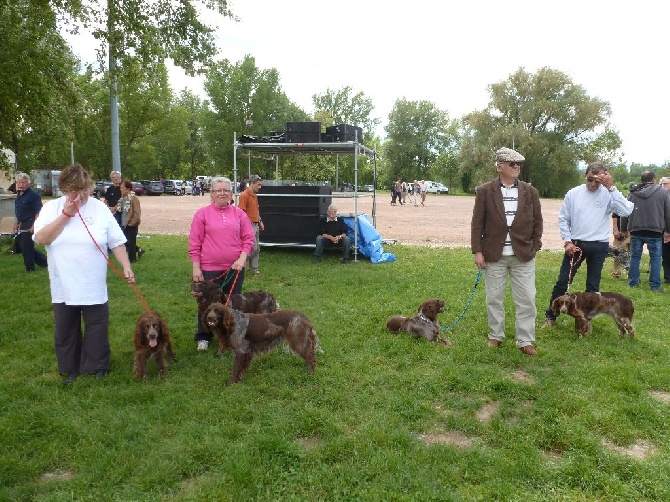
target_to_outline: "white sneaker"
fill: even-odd
[[[208,341],[206,340],[199,340],[197,344],[197,350],[200,351],[204,351],[208,349]]]

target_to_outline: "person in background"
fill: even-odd
[[[14,180],[9,186],[7,190],[9,193],[16,194],[17,192],[16,182]]]
[[[212,281],[218,284],[225,294],[241,294],[244,280],[244,270],[248,256],[253,249],[255,240],[254,230],[250,220],[245,212],[232,204],[232,184],[229,178],[219,176],[212,178],[210,192],[211,204],[198,209],[194,215],[190,228],[188,253],[192,263],[192,280],[196,282]],[[201,319],[198,314],[196,335],[197,350],[207,351],[212,335],[203,331]]]
[[[47,202],[35,223],[35,241],[46,246],[55,326],[54,335],[55,347],[59,373],[64,374],[63,384],[73,383],[79,374],[95,374],[98,379],[104,379],[110,370],[109,313],[107,282],[107,248],[111,250],[121,267],[125,278],[130,283],[135,281],[124,243],[126,239],[121,228],[106,205],[91,196],[94,184],[92,174],[77,163],[62,170],[57,183],[64,196]]]
[[[586,261],[587,271],[585,292],[599,292],[603,266],[609,250],[611,224],[610,220],[613,212],[621,216],[628,216],[632,211],[634,206],[617,190],[612,176],[603,164],[597,162],[589,165],[585,173],[586,183],[571,189],[566,194],[558,216],[559,230],[564,243],[565,250],[558,278],[553,288],[548,307],[545,313],[546,318],[541,329],[555,325],[556,315],[550,310],[553,300],[567,292],[569,281],[577,272],[582,263]]]
[[[110,181],[113,183],[107,189],[103,195],[106,204],[120,226],[121,224],[121,217],[119,203],[121,196],[121,191],[120,187],[121,181],[121,173],[118,171],[112,171],[110,174]]]
[[[250,176],[248,187],[240,194],[238,202],[238,207],[245,211],[249,218],[254,229],[255,237],[254,247],[248,257],[250,273],[255,275],[259,275],[259,264],[260,246],[259,242],[260,232],[264,230],[264,225],[260,216],[257,192],[262,188],[262,181],[261,177],[257,175]]]
[[[317,264],[322,262],[324,246],[332,248],[336,247],[343,249],[343,256],[340,263],[349,264],[351,240],[347,234],[347,226],[343,219],[337,217],[337,208],[334,204],[330,204],[327,209],[327,215],[321,218],[319,235],[316,238],[316,248],[315,253]]]
[[[421,180],[420,183],[421,204],[421,206],[425,206],[426,196],[426,190],[427,188],[425,180]]]
[[[665,284],[670,284],[670,229],[666,229],[663,235],[662,260],[663,278]],[[663,177],[660,181],[660,185],[667,190],[670,191],[670,177]]]
[[[408,189],[407,184],[405,181],[402,181],[401,184],[401,199],[403,206],[406,202],[406,198]]]
[[[421,194],[421,188],[417,180],[414,180],[413,185],[413,191],[414,207],[418,207]]]
[[[638,287],[640,280],[640,263],[644,245],[646,245],[649,253],[650,262],[649,273],[649,284],[652,291],[661,292],[665,291],[661,286],[661,268],[663,239],[664,231],[670,229],[670,195],[666,189],[655,183],[655,173],[651,170],[646,170],[641,173],[641,183],[632,187],[627,199],[634,204],[634,209],[627,218],[622,218],[622,226],[627,229],[631,236],[630,249],[631,247],[630,267],[628,275],[628,284],[632,287]]]
[[[121,225],[127,240],[126,247],[130,262],[135,262],[142,257],[144,250],[136,245],[138,232],[138,228],[141,221],[141,208],[139,199],[132,189],[132,182],[126,179],[120,185],[122,196],[119,202],[121,219]]]
[[[507,278],[509,277],[516,310],[515,343],[522,353],[532,356],[537,354],[535,347],[536,288],[535,281],[535,255],[542,247],[543,220],[538,190],[528,183],[518,180],[524,158],[520,153],[508,148],[501,148],[496,153],[496,166],[499,176],[477,188],[471,227],[471,245],[476,267],[485,270],[486,300],[489,330],[488,347],[501,347],[505,339],[505,316],[504,301]]]
[[[621,227],[621,217],[615,213],[612,213],[612,230],[613,236],[612,247],[621,251],[630,252],[630,236],[626,229]],[[612,269],[612,277],[618,279],[621,277],[621,265],[618,259],[614,259]]]
[[[24,173],[17,173],[16,178],[17,195],[15,201],[15,219],[13,228],[13,232],[16,236],[15,241],[15,252],[21,252],[23,256],[24,265],[27,272],[34,272],[36,265],[43,267],[47,267],[47,257],[40,251],[35,248],[33,240],[34,224],[41,211],[43,206],[40,194],[30,187],[31,181],[29,176]]]

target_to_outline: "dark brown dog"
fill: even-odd
[[[417,313],[414,317],[406,317],[398,315],[391,316],[387,321],[386,327],[390,331],[395,333],[406,332],[417,338],[423,337],[430,341],[441,341],[447,344],[451,343],[447,340],[441,340],[439,336],[440,332],[439,323],[437,319],[437,315],[445,311],[445,301],[438,299],[430,299],[423,302],[418,308]]]
[[[598,293],[587,292],[567,294],[556,298],[552,303],[551,308],[554,315],[565,314],[575,317],[575,331],[579,333],[580,338],[586,336],[592,332],[591,320],[602,315],[609,315],[616,323],[621,335],[628,334],[632,339],[634,335],[634,329],[632,325],[634,310],[633,302],[629,298],[616,293],[604,292]]]
[[[279,305],[274,295],[265,291],[260,290],[239,294],[230,295],[230,300],[227,305],[236,310],[248,313],[269,313],[279,310]],[[197,282],[193,281],[191,287],[191,294],[196,300],[203,327],[206,332],[210,331],[203,316],[209,306],[213,303],[226,303],[227,297],[216,283],[209,281]]]
[[[255,354],[266,352],[274,348],[281,342],[285,341],[289,347],[306,361],[309,374],[314,371],[316,362],[315,353],[319,346],[317,335],[311,322],[307,316],[301,312],[293,310],[286,310],[263,314],[253,314],[243,313],[228,307],[221,303],[212,303],[207,310],[205,317],[210,328],[219,341],[219,348],[218,355],[229,346],[233,353],[233,366],[230,383],[236,383],[240,381],[244,372],[250,365]]]
[[[151,357],[155,358],[157,371],[160,377],[163,379],[166,367],[163,354],[167,353],[174,362],[176,362],[169,330],[168,326],[160,315],[155,312],[144,312],[139,317],[136,323],[134,337],[134,356],[133,373],[136,378],[143,379],[147,378],[146,369],[146,363]]]

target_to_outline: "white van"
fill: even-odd
[[[442,183],[426,180],[425,182],[426,188],[426,193],[448,194],[450,189]]]

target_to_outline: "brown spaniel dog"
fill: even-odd
[[[430,299],[423,302],[418,308],[417,313],[414,317],[406,317],[398,315],[391,316],[387,321],[386,327],[390,331],[395,333],[406,332],[417,338],[423,337],[430,341],[440,341],[450,346],[449,340],[440,338],[440,328],[436,315],[445,311],[445,301],[438,299]]]
[[[634,335],[634,329],[632,325],[634,310],[633,302],[628,298],[617,293],[605,292],[598,293],[592,292],[566,294],[557,298],[552,303],[551,308],[554,315],[565,314],[575,317],[575,331],[579,333],[580,338],[586,336],[592,332],[591,320],[602,315],[609,315],[616,323],[621,335],[628,334],[632,339]]]
[[[151,357],[155,358],[157,371],[162,379],[164,376],[166,365],[164,359],[165,351],[169,355],[173,362],[176,362],[169,330],[168,326],[160,315],[155,312],[144,312],[139,317],[136,323],[134,337],[134,356],[133,373],[136,378],[143,379],[147,378],[146,369],[146,363]]]
[[[309,374],[315,370],[315,354],[319,347],[317,335],[309,318],[301,312],[293,310],[286,310],[262,314],[248,314],[230,308],[221,303],[213,303],[208,307],[204,318],[219,342],[218,355],[229,346],[233,353],[233,366],[230,383],[236,383],[240,381],[244,372],[250,365],[255,354],[269,351],[285,340],[291,349],[306,361]]]
[[[249,313],[268,313],[277,311],[280,307],[274,295],[265,291],[260,290],[239,294],[234,294],[230,295],[230,300],[227,305],[236,310]],[[204,319],[204,315],[208,307],[213,303],[226,303],[227,299],[227,295],[221,291],[219,285],[211,281],[196,282],[194,280],[191,285],[191,294],[196,300],[200,317],[203,319],[203,329],[209,333],[209,327]]]

